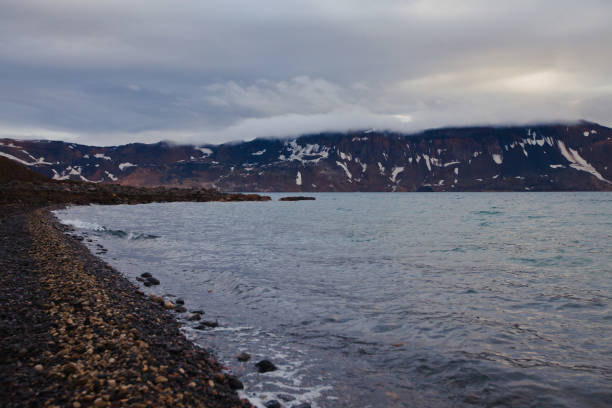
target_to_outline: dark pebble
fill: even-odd
[[[175,312],[179,313],[183,313],[187,311],[188,310],[184,307],[182,306],[178,306],[174,308]]]
[[[245,362],[250,360],[251,356],[250,354],[243,352],[239,354],[236,357],[238,361]]]
[[[208,328],[215,328],[219,326],[218,322],[216,321],[203,321],[195,328],[201,330]]]
[[[280,408],[282,407],[280,403],[276,400],[272,400],[267,402],[263,405],[267,408]]]
[[[204,314],[206,313],[202,310],[192,310],[191,313],[200,314]]]
[[[184,303],[184,299],[180,298],[177,298],[175,302],[175,303],[180,305],[184,305],[185,301]]]
[[[199,321],[201,318],[200,314],[196,313],[194,313],[190,315],[187,320],[192,321]]]
[[[142,273],[141,276],[143,278],[150,278],[152,277],[151,273],[145,272],[146,273]]]
[[[277,370],[277,368],[273,363],[268,360],[261,360],[261,361],[255,364],[255,365],[258,369],[259,373],[264,373],[273,371]]]
[[[294,405],[290,408],[311,408],[311,404],[309,403],[300,403],[302,404]]]
[[[160,283],[161,282],[157,279],[153,277],[149,277],[148,279],[147,277],[147,282],[151,283],[153,285],[159,285]]]
[[[227,376],[228,382],[229,385],[231,389],[235,390],[239,389],[243,389],[244,387],[243,383],[236,377],[234,376]]]

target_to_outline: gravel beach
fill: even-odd
[[[0,268],[2,272],[0,285],[0,405],[8,407],[26,406],[105,407],[131,406],[136,407],[170,406],[183,407],[251,407],[248,401],[239,399],[235,391],[237,380],[223,372],[223,367],[209,354],[188,341],[179,330],[179,325],[169,310],[148,297],[115,270],[94,256],[77,239],[65,234],[65,227],[58,223],[47,209],[2,206],[0,220]]]

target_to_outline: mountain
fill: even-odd
[[[224,191],[470,191],[527,191],[612,190],[612,129],[584,121],[570,125],[562,124],[523,126],[447,128],[428,130],[410,135],[371,130],[345,133],[326,133],[303,136],[293,139],[258,139],[247,142],[216,145],[175,145],[163,142],[152,144],[131,144],[109,147],[96,147],[56,141],[22,141],[0,138],[0,155],[25,164],[31,169],[58,180],[69,179],[140,186],[215,187]]]

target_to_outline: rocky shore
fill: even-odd
[[[73,182],[58,182],[47,179],[0,157],[0,203],[0,406],[5,407],[158,407],[252,407],[248,401],[239,398],[235,390],[241,387],[240,381],[224,372],[224,368],[208,353],[189,342],[179,330],[179,324],[165,305],[148,297],[113,268],[91,254],[79,240],[64,233],[66,229],[48,212],[51,205],[98,203],[102,204],[141,203],[160,201],[252,201],[270,200],[265,196],[230,194],[204,189],[151,189]]]
[[[93,255],[77,240],[63,233],[64,228],[44,209],[3,213],[0,223],[0,267],[3,272],[0,286],[0,406],[20,406],[113,407],[124,406],[145,407],[150,406],[251,407],[247,400],[240,400],[232,389],[239,385],[210,354],[190,343],[179,331],[179,325],[164,306],[150,299],[116,271]]]

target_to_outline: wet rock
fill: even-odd
[[[203,314],[204,314],[206,313],[202,310],[192,310],[191,313]]]
[[[231,376],[227,376],[228,384],[229,385],[231,389],[235,390],[239,389],[243,389],[244,387],[243,383],[237,378],[237,377],[229,375]]]
[[[180,306],[177,306],[173,309],[178,313],[184,313],[188,310],[183,306],[179,305]]]
[[[167,309],[174,309],[175,307],[175,306],[172,302],[168,301],[164,301],[163,306]]]
[[[271,400],[263,404],[267,408],[282,408],[282,406],[279,401],[275,400]]]
[[[311,404],[309,403],[300,403],[302,404],[292,405],[291,408],[311,408]]]
[[[151,278],[147,278],[146,283],[150,283],[152,285],[159,285],[160,283],[161,282],[157,279],[153,277],[149,277]]]
[[[236,357],[238,361],[243,362],[249,361],[251,357],[251,355],[245,352],[239,353]]]
[[[152,277],[151,273],[145,272],[146,273],[142,273],[140,276],[143,278],[150,278]]]
[[[268,360],[264,359],[255,364],[255,365],[258,369],[258,373],[263,373],[275,371],[277,370],[277,368],[273,363]]]
[[[185,301],[184,303],[184,299],[180,298],[177,298],[175,302],[175,303],[180,305],[184,305]]]
[[[199,321],[201,319],[201,315],[198,313],[191,313],[187,318],[188,321]]]
[[[278,200],[281,201],[296,201],[311,200],[315,200],[315,197],[301,196],[290,196],[288,197],[283,197]]]
[[[164,299],[161,297],[154,294],[150,294],[149,297],[150,299],[159,304],[163,304],[164,303]]]
[[[219,325],[217,321],[203,321],[195,328],[199,330],[204,330],[208,328],[215,328],[219,326]]]

